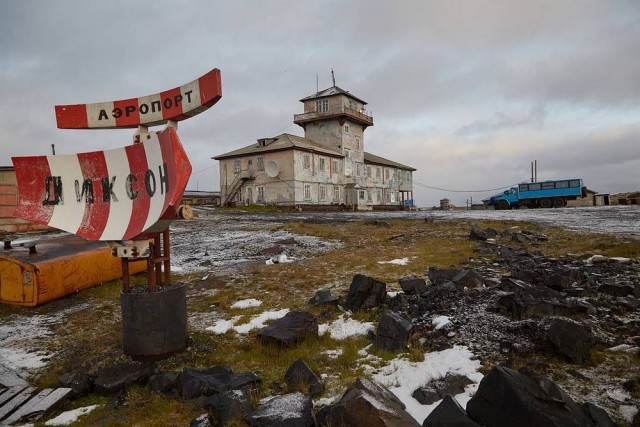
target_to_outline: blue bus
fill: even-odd
[[[557,208],[566,206],[568,200],[574,200],[579,197],[586,197],[586,189],[583,185],[582,179],[566,179],[560,180],[522,183],[517,186],[491,197],[489,201],[489,206],[495,206],[495,209],[510,209],[519,207],[538,208]]]

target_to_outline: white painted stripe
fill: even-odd
[[[163,120],[160,94],[154,94],[152,95],[145,96],[138,99],[139,104],[138,109],[139,110],[141,106],[146,105],[146,107],[142,107],[144,111],[148,111],[144,114],[140,113],[140,121],[142,124],[154,122]]]
[[[180,91],[182,96],[182,109],[183,113],[187,113],[196,108],[200,107],[202,103],[200,93],[199,84],[199,80],[194,81],[180,87]],[[186,93],[190,91],[192,92],[187,97]]]
[[[109,216],[104,230],[99,240],[121,240],[129,224],[132,212],[133,202],[127,195],[126,188],[126,179],[130,172],[130,168],[126,152],[124,148],[116,149],[104,151],[105,159],[110,181],[114,176],[117,177],[113,187],[113,191],[118,200],[111,199]]]
[[[116,126],[116,120],[113,115],[114,103],[112,102],[105,102],[101,103],[86,104],[88,123],[88,127],[112,127]],[[100,115],[101,111],[104,111],[103,115],[100,121],[101,116]],[[104,114],[104,113],[106,113],[106,119]]]
[[[143,143],[144,144],[148,167],[153,173],[155,177],[155,193],[150,199],[150,206],[148,215],[143,230],[145,230],[157,222],[162,213],[162,209],[164,205],[164,201],[167,194],[165,187],[161,184],[160,173],[161,167],[163,176],[164,174],[164,168],[162,168],[163,161],[161,149],[158,137],[156,133],[152,133],[152,137]]]
[[[83,219],[86,206],[83,198],[80,202],[77,202],[74,182],[77,180],[82,187],[83,177],[81,168],[77,155],[61,155],[59,156],[47,156],[47,158],[52,176],[60,176],[62,180],[63,186],[62,191],[63,199],[59,204],[55,206],[52,216],[49,222],[50,226],[74,233],[79,229]]]

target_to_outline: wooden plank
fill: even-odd
[[[10,400],[3,405],[0,409],[0,420],[3,420],[4,418],[30,398],[32,393],[35,391],[35,387],[27,387],[16,395]]]
[[[26,388],[26,386],[15,386],[7,388],[1,395],[0,393],[0,406],[1,408],[3,404],[11,399],[16,395]]]
[[[0,383],[6,387],[23,386],[23,387],[29,384],[24,380],[13,370],[8,368],[0,363]]]
[[[72,392],[72,388],[57,388],[37,403],[31,410],[28,417],[29,421],[37,420],[55,407],[59,403],[63,400]]]
[[[34,412],[33,409],[45,398],[55,390],[53,389],[49,388],[41,391],[36,395],[34,396],[15,411],[4,420],[3,423],[10,424],[19,421],[22,417]]]

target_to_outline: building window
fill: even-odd
[[[371,190],[367,190],[367,200],[368,202],[372,202],[372,194]]]
[[[390,203],[391,201],[390,192],[387,191],[385,194],[385,198],[387,203]]]
[[[382,191],[381,189],[377,189],[376,192],[376,201],[381,204],[382,204]]]
[[[333,189],[333,200],[336,202],[340,201],[340,187],[338,186],[334,186]]]
[[[332,163],[332,172],[337,174],[338,172],[339,174],[339,164],[338,160],[333,160]]]
[[[349,134],[349,126],[350,125],[346,124],[344,126],[344,133]]]
[[[365,199],[365,190],[358,190],[358,196],[359,200],[360,200],[364,201]]]
[[[253,160],[252,159],[248,159],[247,161],[247,165],[250,167],[253,163]]]
[[[360,163],[356,163],[356,176],[361,176],[361,165]]]
[[[355,139],[356,151],[360,151],[360,137],[355,137]]]
[[[262,156],[258,157],[257,158],[257,167],[258,171],[264,171],[264,157]]]
[[[376,179],[379,180],[380,180],[381,176],[381,171],[380,167],[377,167],[376,170]]]
[[[311,199],[311,185],[309,184],[305,184],[304,187],[304,199],[309,200]]]
[[[321,157],[320,156],[318,167],[319,171],[324,172],[325,170],[325,158]]]
[[[319,188],[319,200],[326,200],[326,186],[324,185],[320,185]]]
[[[265,202],[264,193],[264,186],[258,186],[257,189],[257,202],[259,203],[263,203]]]
[[[385,168],[385,179],[388,180],[389,178],[389,169]]]
[[[411,173],[412,172],[408,171],[406,173],[406,179],[407,181],[411,181]]]
[[[367,166],[366,172],[366,176],[372,177],[371,168],[371,166]]]
[[[233,163],[234,169],[234,174],[239,174],[240,172],[240,160],[234,160],[234,165]]]
[[[319,112],[328,112],[329,110],[329,108],[328,99],[325,99],[321,100],[316,100],[316,111]]]
[[[305,153],[303,160],[303,168],[306,169],[310,169],[310,155],[306,154]]]

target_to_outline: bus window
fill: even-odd
[[[540,183],[531,183],[533,184],[529,184],[529,190],[533,191],[542,189]]]
[[[542,189],[554,189],[555,187],[554,182],[552,181],[542,182]]]
[[[569,184],[571,188],[573,188],[580,187],[580,180],[570,180]]]
[[[569,186],[569,182],[567,181],[557,181],[556,184],[556,188],[568,188]]]

